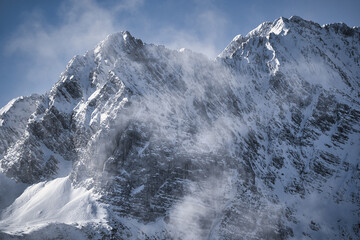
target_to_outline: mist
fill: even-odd
[[[242,229],[252,227],[262,234],[271,234],[279,228],[279,220],[283,210],[281,206],[270,201],[257,204],[250,202],[246,193],[243,197],[239,192],[246,192],[248,187],[254,187],[254,175],[249,172],[251,168],[248,162],[238,157],[240,150],[240,142],[248,137],[250,129],[246,119],[249,115],[248,110],[239,111],[240,103],[234,101],[234,96],[244,97],[245,93],[243,86],[249,80],[233,72],[220,61],[210,61],[206,56],[187,50],[176,51],[152,45],[143,45],[130,37],[121,47],[131,44],[135,44],[134,52],[123,54],[117,60],[111,56],[102,60],[115,67],[110,70],[95,70],[92,80],[94,86],[101,86],[101,91],[91,90],[88,95],[96,106],[78,109],[94,112],[83,113],[77,112],[78,116],[86,113],[92,133],[85,150],[79,153],[79,159],[72,174],[72,179],[79,184],[111,196],[113,198],[102,197],[103,202],[122,206],[111,210],[121,217],[130,216],[141,216],[143,223],[137,223],[138,231],[152,232],[165,226],[168,235],[175,239],[216,239],[218,230],[230,219],[225,214],[236,209],[242,213],[233,224],[237,225],[244,221]],[[261,215],[263,220],[260,222],[246,221],[254,218],[257,214]],[[97,81],[106,77],[107,81],[102,83]],[[169,195],[172,199],[166,199],[163,195]],[[104,104],[103,97],[110,99]],[[165,213],[163,205],[169,208]],[[254,191],[255,196],[262,192]],[[152,228],[146,224],[155,224]],[[121,189],[116,192],[112,189]],[[127,224],[125,219],[122,224]]]

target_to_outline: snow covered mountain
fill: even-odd
[[[238,35],[214,61],[186,49],[176,51],[160,46],[145,43],[125,32],[110,35],[92,50],[71,60],[53,88],[46,94],[14,99],[0,110],[0,239],[37,239],[41,238],[92,239],[360,239],[360,29],[342,24],[321,25],[295,16],[264,23],[245,36]]]

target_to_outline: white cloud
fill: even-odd
[[[144,0],[122,0],[124,1],[120,2],[115,6],[113,6],[115,11],[125,11],[123,10],[130,11],[134,11],[138,9],[138,7],[144,4]]]
[[[145,4],[144,0],[124,0],[110,6],[95,0],[66,0],[60,7],[56,16],[59,20],[54,24],[50,24],[41,11],[34,11],[30,13],[23,24],[16,29],[5,48],[8,54],[16,54],[20,56],[18,63],[22,70],[22,79],[21,88],[33,92],[43,92],[50,89],[57,80],[61,72],[65,70],[66,63],[76,54],[83,54],[94,47],[109,34],[123,30],[132,30],[128,27],[135,24],[136,29],[140,36],[145,42],[163,44],[167,47],[173,49],[187,48],[204,54],[211,58],[216,57],[219,51],[217,46],[224,36],[226,26],[228,22],[225,16],[207,1],[194,1],[194,8],[184,16],[185,26],[174,26],[171,22],[158,26],[149,15],[141,14],[143,10],[138,10]],[[130,17],[123,17],[122,14]]]
[[[51,85],[55,83],[59,75],[65,68],[67,61],[77,54],[82,54],[86,51],[94,47],[97,43],[105,38],[108,34],[122,30],[123,25],[116,20],[116,13],[120,11],[133,11],[144,2],[141,0],[131,1],[127,0],[119,2],[109,10],[101,7],[95,0],[70,0],[63,3],[58,12],[58,16],[60,20],[58,25],[51,25],[47,23],[42,13],[36,10],[30,14],[26,22],[17,29],[6,47],[8,54],[20,53],[30,61],[30,66],[24,69],[24,77],[25,82],[41,85],[41,91],[49,89]],[[34,90],[40,91],[39,87]]]
[[[153,39],[153,41],[163,43],[167,48],[174,49],[187,48],[196,52],[202,53],[211,58],[215,58],[220,53],[219,44],[223,43],[227,25],[229,24],[227,17],[219,11],[214,9],[209,5],[201,5],[198,10],[189,15],[187,19],[186,18],[188,28],[179,29],[172,26],[167,26],[158,30],[158,34]]]
[[[187,194],[172,207],[169,212],[169,223],[168,228],[173,238],[178,239],[190,240],[195,239],[217,239],[214,233],[219,226],[221,220],[221,215],[231,202],[230,202],[235,196],[235,189],[236,185],[234,180],[236,175],[235,171],[225,171],[217,176],[211,176],[207,179],[196,183],[192,182],[185,186]]]

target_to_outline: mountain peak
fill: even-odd
[[[131,40],[135,39],[131,34],[129,31],[125,30],[126,31],[115,32],[117,33],[110,34],[106,37],[104,41],[115,41],[121,39],[125,42],[129,41],[133,41]]]
[[[306,25],[316,25],[316,27],[320,27],[320,25],[311,21],[304,20],[304,19],[298,16],[291,16],[290,18],[280,17],[272,22],[265,22],[261,24],[256,28],[248,33],[246,36],[250,38],[250,37],[259,36],[267,36],[272,33],[276,34],[277,35],[281,34],[286,35],[289,30],[290,29],[299,27],[309,27]]]
[[[131,51],[136,48],[143,46],[145,44],[139,39],[135,38],[131,35],[129,31],[119,31],[121,32],[114,33],[109,35],[102,41],[98,44],[94,50],[94,53],[97,54],[101,52],[106,53],[101,55],[114,55],[110,53],[112,53],[117,54],[122,51],[128,52]]]
[[[296,21],[298,22],[303,21],[307,21],[305,20],[299,16],[295,15],[292,16],[288,19],[291,21]],[[281,18],[283,18],[282,16]]]
[[[355,35],[360,36],[359,28],[357,27],[350,28],[346,24],[342,23],[337,23],[327,24],[322,26],[317,23],[312,21],[306,20],[298,16],[291,16],[290,18],[280,17],[272,22],[265,22],[261,24],[257,27],[251,31],[244,37],[240,35],[236,36],[218,57],[223,58],[230,57],[240,48],[242,44],[256,38],[264,38],[265,41],[269,41],[272,35],[281,35],[285,36],[289,34],[289,33],[294,34],[295,37],[315,38],[319,38],[323,34],[334,34],[335,37],[339,33],[346,37],[351,37]]]

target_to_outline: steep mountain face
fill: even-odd
[[[325,238],[355,239],[360,237],[359,211],[360,207],[360,91],[360,30],[341,24],[321,25],[295,17],[264,23],[245,36],[238,35],[214,61],[189,50],[172,51],[162,46],[147,44],[125,32],[110,35],[93,50],[72,59],[50,92],[42,96],[35,95],[16,99],[0,110],[0,166],[1,174],[0,193],[13,189],[11,196],[1,199],[0,237],[7,239],[25,238],[116,239],[317,239]]]

